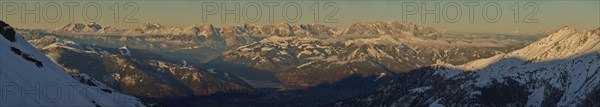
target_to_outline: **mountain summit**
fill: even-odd
[[[351,25],[348,29],[343,32],[343,34],[347,35],[351,34],[358,35],[404,35],[425,36],[438,36],[443,33],[433,28],[417,25],[410,22],[407,22],[401,23],[397,21],[376,21],[374,22],[356,22]]]
[[[64,26],[54,29],[54,31],[61,32],[79,33],[87,33],[96,32],[102,29],[102,26],[97,23],[94,22],[92,23],[85,24],[81,23],[70,23]]]

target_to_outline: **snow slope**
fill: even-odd
[[[2,97],[0,101],[0,106],[144,106],[137,98],[115,92],[105,87],[100,87],[99,83],[89,84],[82,84],[84,81],[78,80],[67,74],[42,53],[31,45],[19,34],[15,34],[12,28],[2,21],[0,21],[0,32],[3,38],[0,39],[0,82]],[[93,81],[87,78],[86,81]]]
[[[577,31],[569,27],[564,27],[556,32],[523,48],[506,54],[501,54],[493,57],[473,61],[463,65],[457,66],[446,65],[421,68],[400,76],[379,88],[372,93],[335,103],[335,106],[422,106],[430,105],[461,106],[575,106],[600,106],[600,69],[600,28],[584,31]],[[431,87],[424,91],[421,87]]]
[[[505,83],[507,79],[511,79],[522,84],[528,85],[530,94],[528,99],[528,104],[539,106],[544,99],[544,93],[546,88],[552,88],[560,90],[564,92],[556,105],[563,106],[578,104],[591,92],[600,85],[600,79],[598,73],[600,70],[600,28],[588,31],[579,32],[570,27],[566,26],[554,33],[528,46],[510,53],[496,56],[492,58],[477,60],[458,67],[467,71],[476,71],[478,77],[475,81],[476,86],[483,87],[490,85],[494,81]]]
[[[497,62],[502,59],[511,58],[516,58],[529,61],[530,62],[538,62],[556,60],[573,58],[574,57],[589,53],[598,52],[600,49],[600,38],[598,35],[600,29],[597,29],[585,32],[578,32],[569,26],[565,26],[547,37],[535,42],[528,46],[510,53],[506,54],[499,55],[491,58],[478,60],[464,65],[460,66],[460,69],[471,70],[475,70],[484,68],[493,63]]]

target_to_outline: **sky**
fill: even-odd
[[[69,23],[88,23],[95,22],[105,26],[109,26],[117,28],[134,28],[146,23],[159,23],[163,25],[184,27],[193,25],[208,24],[219,26],[228,26],[241,25],[246,23],[253,24],[277,24],[281,23],[300,24],[312,24],[316,23],[341,28],[347,28],[355,22],[382,21],[396,20],[402,22],[408,21],[416,24],[434,27],[434,28],[453,32],[493,33],[498,32],[539,32],[557,28],[568,25],[578,29],[591,29],[600,27],[600,1],[596,0],[554,0],[546,1],[538,0],[528,1],[519,0],[491,1],[459,0],[455,1],[451,0],[400,1],[386,0],[369,1],[365,0],[332,0],[328,1],[310,0],[301,1],[285,0],[260,0],[256,1],[238,0],[215,1],[211,0],[178,0],[172,1],[150,0],[111,0],[105,1],[85,0],[81,1],[69,0],[1,0],[0,5],[0,18],[19,28],[53,29]]]

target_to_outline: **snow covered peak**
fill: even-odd
[[[563,32],[572,32],[576,30],[570,26],[566,25],[568,26],[564,26],[562,27],[556,32],[554,33]]]
[[[133,36],[146,35],[186,35],[209,36],[237,36],[241,35],[258,36],[262,37],[267,36],[307,36],[324,37],[350,35],[405,35],[429,37],[436,37],[445,32],[439,31],[430,27],[421,26],[408,22],[403,23],[396,21],[377,21],[373,22],[355,22],[350,28],[338,28],[317,24],[296,24],[284,23],[263,25],[245,24],[238,26],[217,27],[211,24],[204,24],[185,27],[165,26],[158,23],[145,23],[136,28],[130,29],[120,29],[109,27],[103,27],[96,23],[85,24],[79,23],[71,23],[53,30],[54,32],[66,34],[71,33],[91,33],[114,34]]]
[[[279,26],[281,28],[286,29],[290,27],[291,25],[288,23],[281,23],[276,26]]]
[[[215,34],[219,33],[216,29],[216,27],[214,25],[210,24],[206,25],[208,24],[203,24],[198,28],[200,28],[200,32],[199,35],[207,36],[211,35],[215,35]]]
[[[397,21],[393,20],[395,21],[386,21],[364,22],[356,22],[351,25],[350,28],[346,29],[343,33],[343,34],[347,35],[349,34],[360,35],[400,35],[421,36],[433,36],[438,35],[445,32],[443,32],[439,31],[430,27],[421,26],[408,22],[401,23]]]
[[[344,44],[347,46],[354,44],[355,45],[367,45],[371,44],[390,45],[400,45],[403,43],[394,37],[390,35],[384,35],[376,38],[371,38],[357,39],[344,41]]]
[[[54,31],[59,32],[79,33],[88,32],[96,32],[103,28],[102,27],[102,26],[95,22],[87,24],[79,23],[70,23],[64,26],[54,29]]]
[[[365,22],[361,22],[357,21],[352,24],[350,28],[356,27],[367,26],[375,27],[378,26],[385,26],[395,28],[412,28],[419,27],[419,26],[411,22],[401,22],[403,23],[396,21],[398,20],[390,20],[388,21],[383,21]]]
[[[86,28],[87,27],[95,29],[101,29],[102,27],[102,26],[95,22],[90,23],[86,24]]]
[[[484,68],[491,64],[496,63],[504,59],[512,58],[516,58],[527,61],[532,62],[538,62],[555,60],[568,59],[582,55],[587,54],[600,52],[600,33],[599,29],[597,29],[579,32],[574,29],[567,26],[562,28],[556,32],[529,45],[521,49],[511,52],[511,53],[499,55],[491,58],[478,60],[472,62],[464,65],[462,68],[468,70],[474,70]]]
[[[163,27],[161,24],[157,23],[150,23],[148,22],[140,26],[141,29],[159,29]]]
[[[362,22],[358,21],[354,22],[352,26],[361,25],[372,25],[381,24],[379,25],[384,24],[400,24],[398,21],[394,20],[390,20],[388,21],[382,21],[366,22]],[[407,22],[408,25],[409,23],[409,25],[413,23]]]
[[[593,30],[587,32],[589,36],[590,35],[600,35],[600,27],[598,28],[597,28]]]
[[[545,60],[562,59],[575,56],[592,52],[596,52],[600,51],[600,36],[598,36],[598,33],[586,33],[589,32],[593,32],[593,30],[581,32],[576,32],[573,28],[565,27],[553,34],[536,42],[531,45],[516,51],[512,53],[521,55],[517,55],[531,60],[536,60],[541,61]],[[523,54],[527,52],[529,54]]]
[[[104,85],[99,85],[95,83],[91,84],[83,84],[75,78],[65,73],[59,66],[54,63],[40,51],[35,48],[25,40],[20,34],[10,33],[15,31],[5,29],[0,31],[0,61],[0,85],[9,90],[3,90],[2,101],[0,101],[0,105],[5,106],[105,106],[144,106],[138,99],[130,96],[119,93],[105,87],[99,87]],[[0,20],[0,28],[10,28],[9,25]],[[80,24],[72,24],[75,26],[80,26]]]

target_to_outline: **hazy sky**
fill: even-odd
[[[33,28],[50,29],[62,26],[70,22],[85,23],[96,22],[104,26],[110,26],[118,28],[133,28],[147,22],[171,26],[184,26],[197,25],[205,23],[220,26],[240,25],[245,23],[266,24],[277,24],[285,22],[289,23],[304,24],[318,23],[336,27],[346,28],[356,21],[387,21],[391,20],[404,21],[404,17],[411,22],[440,29],[457,32],[507,32],[516,31],[527,32],[540,31],[569,25],[578,29],[590,29],[600,27],[600,0],[588,0],[564,1],[560,0],[542,1],[538,0],[530,1],[474,1],[470,0],[464,1],[452,1],[448,0],[440,1],[403,1],[379,0],[375,1],[357,0],[316,1],[312,0],[302,2],[287,0],[280,1],[276,0],[245,1],[241,0],[217,1],[206,1],[184,0],[168,1],[154,0],[146,1],[142,0],[124,1],[113,0],[99,2],[91,1],[78,1],[62,0],[58,1],[44,0],[23,1],[19,0],[1,0],[0,5],[0,18],[17,27],[24,28]],[[123,23],[136,8],[138,12],[129,18],[132,23]],[[226,21],[222,22],[221,12],[227,13],[240,12],[236,14],[225,14]],[[319,11],[318,19],[315,16],[315,10]],[[431,13],[421,17],[421,12]],[[235,17],[239,17],[239,22],[235,22]],[[435,17],[439,17],[439,22],[435,22]],[[34,22],[35,18],[39,18],[40,22]],[[239,2],[239,7],[236,8],[235,4]],[[426,22],[422,22],[421,18],[425,18]],[[39,7],[35,8],[36,3],[39,3]],[[119,11],[118,17],[114,14]],[[519,16],[515,17],[517,10]],[[468,19],[472,17],[473,23]],[[282,15],[285,10],[287,15]],[[435,3],[439,3],[437,9]],[[72,16],[70,10],[74,11]],[[85,18],[83,13],[87,14]]]

